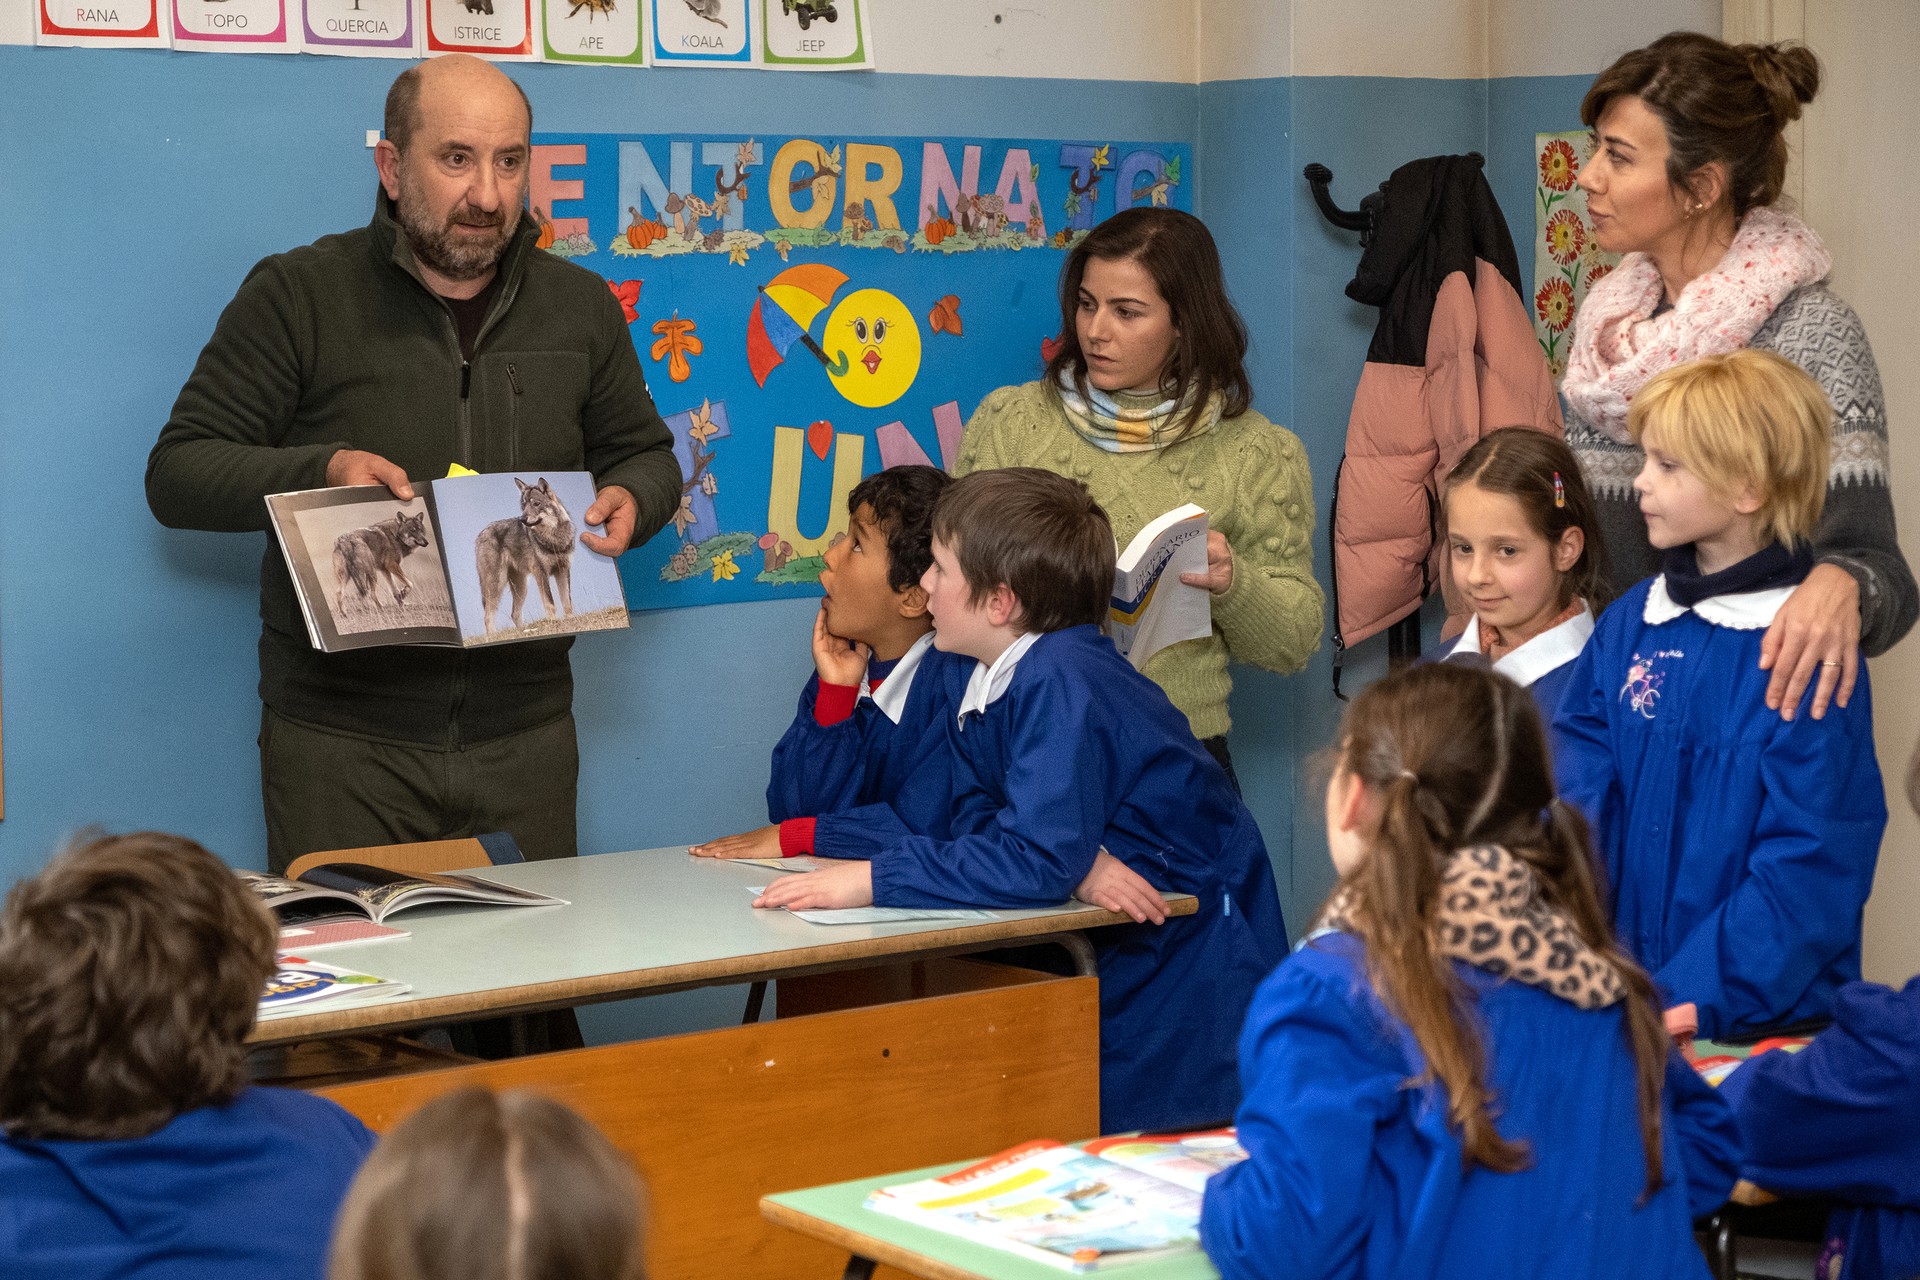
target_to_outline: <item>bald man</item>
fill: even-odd
[[[371,223],[259,262],[222,315],[149,458],[146,493],[156,518],[172,528],[260,532],[268,527],[265,494],[330,486],[381,484],[403,499],[456,463],[482,472],[590,470],[598,495],[580,519],[607,529],[580,539],[611,556],[657,532],[679,504],[681,476],[618,303],[599,276],[534,248],[537,229],[525,215],[532,115],[523,91],[492,64],[454,55],[409,68],[391,87],[375,161],[380,186]],[[271,867],[310,851],[508,831],[533,859],[575,852],[576,747],[567,638],[466,651],[401,645],[324,655],[312,648],[282,556],[269,538],[262,563],[260,665],[262,786]]]

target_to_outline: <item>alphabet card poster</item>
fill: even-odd
[[[174,48],[211,52],[298,53],[302,44],[297,16],[289,9],[294,0],[172,0],[173,40]]]
[[[528,201],[542,248],[601,274],[623,311],[682,472],[679,508],[656,537],[619,558],[629,607],[647,609],[816,594],[825,551],[848,530],[847,495],[862,476],[898,463],[951,463],[967,415],[992,388],[1036,379],[1062,323],[1056,283],[1067,252],[1097,220],[1138,204],[1190,209],[1194,159],[1188,145],[1103,139],[1051,140],[537,134]]]
[[[642,37],[642,0],[540,0],[543,22],[542,33],[545,58],[549,61],[639,66],[644,63],[645,49]]]
[[[426,8],[425,35],[426,56],[457,52],[480,55],[499,61],[536,61],[532,33],[532,0],[422,0]]]
[[[651,61],[655,66],[752,66],[755,61],[754,33],[752,27],[752,0],[648,0],[647,27],[652,42]]]
[[[48,46],[138,47],[167,47],[170,35],[162,22],[161,0],[36,0],[36,43]]]
[[[418,51],[419,39],[413,0],[303,0],[302,11],[305,52],[366,57],[414,57]]]
[[[763,66],[782,69],[845,70],[873,69],[871,41],[867,26],[866,0],[761,0],[763,20]]]

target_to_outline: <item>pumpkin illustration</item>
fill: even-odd
[[[537,206],[533,206],[532,213],[540,229],[536,243],[536,247],[543,250],[551,249],[555,241],[555,230],[552,222],[544,212]]]
[[[945,238],[955,233],[957,227],[951,219],[944,217],[936,217],[928,222],[925,231],[925,237],[928,245],[938,245],[943,242]]]
[[[652,240],[651,230],[647,221],[638,214],[637,208],[629,205],[629,210],[632,220],[625,231],[626,240],[633,249],[644,249]]]

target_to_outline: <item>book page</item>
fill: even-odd
[[[329,488],[272,495],[266,499],[272,524],[285,557],[314,647],[330,652],[392,644],[449,644],[457,642],[452,598],[426,498],[400,502],[384,485]]]
[[[1206,589],[1181,582],[1182,573],[1205,573],[1208,518],[1203,509],[1188,503],[1144,526],[1119,559],[1109,614],[1109,630],[1119,651],[1138,670],[1159,650],[1179,642],[1211,635],[1211,595]]]

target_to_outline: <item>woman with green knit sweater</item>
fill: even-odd
[[[1160,650],[1143,669],[1188,718],[1194,732],[1232,774],[1227,748],[1231,659],[1284,673],[1300,669],[1320,643],[1324,595],[1311,574],[1312,491],[1308,459],[1298,438],[1250,409],[1245,326],[1227,296],[1215,243],[1201,220],[1175,209],[1143,208],[1120,212],[1094,228],[1070,254],[1061,276],[1061,330],[1041,381],[995,390],[976,409],[962,440],[955,473],[1010,466],[1038,466],[1084,482],[1107,512],[1123,548],[1145,523],[1188,501],[1209,511],[1208,572],[1183,578],[1212,592],[1213,634]]]

